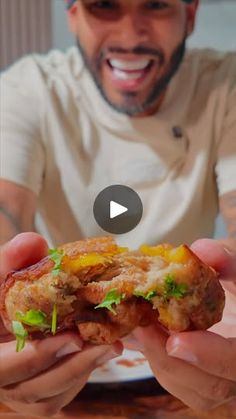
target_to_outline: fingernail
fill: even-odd
[[[120,353],[118,353],[114,351],[108,350],[108,351],[96,360],[96,365],[98,366],[106,362],[108,362],[108,361],[118,357],[122,354]]]
[[[56,358],[60,358],[70,354],[75,353],[81,351],[81,347],[80,347],[76,344],[74,342],[70,342],[61,347],[56,354]]]
[[[198,360],[196,356],[190,351],[180,343],[179,344],[179,339],[175,339],[175,341],[171,344],[171,348],[169,349],[168,347],[167,351],[169,356],[175,357],[183,360],[190,363],[195,364],[196,364]]]

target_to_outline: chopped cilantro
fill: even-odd
[[[28,332],[27,331],[24,327],[21,322],[17,321],[12,321],[12,326],[13,332],[16,338],[16,352],[20,352],[24,347],[25,346],[25,342],[28,336]]]
[[[40,310],[37,310],[31,309],[24,314],[20,312],[17,312],[16,315],[16,319],[23,323],[28,325],[30,326],[49,327],[50,327],[47,323],[47,317],[45,313]]]
[[[147,299],[149,301],[153,298],[157,296],[158,295],[156,291],[149,291],[146,296],[145,299]]]
[[[116,315],[117,314],[113,307],[112,306],[113,304],[117,305],[120,304],[121,300],[125,298],[125,294],[122,295],[118,294],[117,290],[115,289],[111,289],[106,295],[103,301],[98,305],[94,307],[95,309],[100,308],[106,308]]]
[[[152,299],[153,298],[157,296],[158,295],[156,291],[150,291],[147,293],[146,294],[140,291],[135,291],[134,294],[137,297],[141,297],[145,299],[146,300],[151,301]]]
[[[53,335],[56,333],[57,323],[57,308],[56,304],[54,304],[53,309],[52,318],[51,331]]]
[[[164,291],[163,295],[165,298],[174,297],[177,299],[182,298],[184,297],[186,293],[188,288],[186,284],[182,283],[178,284],[174,281],[174,279],[172,275],[167,275],[166,279],[165,277],[165,282]],[[146,293],[139,291],[133,291],[135,292],[133,294],[137,297],[141,297],[146,300],[150,301],[155,297],[161,295],[157,291],[153,290]]]
[[[174,297],[177,299],[183,298],[186,294],[188,287],[185,283],[183,283],[177,284],[174,280],[173,276],[171,275],[167,275],[167,276],[165,279],[165,285],[164,296],[168,298],[169,297]]]
[[[136,290],[138,291],[134,291],[133,294],[134,296],[139,297],[145,298],[145,294],[143,292]]]
[[[54,261],[55,264],[53,270],[52,269],[52,274],[56,276],[58,275],[61,269],[61,265],[62,259],[65,254],[64,251],[56,248],[52,249],[49,249],[49,255],[50,259]]]

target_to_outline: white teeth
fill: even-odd
[[[141,72],[135,73],[130,73],[116,69],[113,69],[113,74],[117,79],[124,80],[135,80],[141,77]]]
[[[125,61],[116,59],[112,59],[108,61],[111,65],[113,67],[120,70],[127,70],[131,71],[142,70],[146,68],[149,65],[150,61],[150,60],[129,61]]]

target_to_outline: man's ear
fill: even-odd
[[[199,6],[199,0],[193,0],[191,4],[186,6],[187,20],[187,35],[190,36],[194,30],[195,26],[196,18],[197,11]]]
[[[76,34],[77,30],[77,21],[78,5],[76,0],[72,5],[67,11],[67,18],[69,30],[74,34]],[[67,3],[67,0],[64,1]]]

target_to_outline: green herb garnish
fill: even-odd
[[[65,254],[63,250],[60,250],[56,248],[52,249],[49,249],[49,255],[50,259],[54,261],[55,264],[53,270],[52,269],[52,274],[56,276],[58,275],[61,269],[61,265],[62,259]]]
[[[156,297],[158,295],[156,291],[149,291],[145,297],[145,299],[149,301],[153,299],[152,298]]]
[[[125,294],[122,295],[118,294],[117,290],[115,289],[111,289],[106,295],[103,301],[98,305],[94,307],[95,309],[100,308],[106,308],[116,315],[117,314],[113,307],[112,306],[113,304],[117,305],[120,304],[121,300],[125,298]]]
[[[167,276],[165,279],[165,285],[164,296],[168,298],[169,297],[174,297],[177,299],[183,298],[185,296],[188,289],[188,286],[184,283],[177,284],[174,280],[173,276],[171,275],[167,275]]]
[[[56,333],[57,323],[57,308],[56,304],[54,304],[53,309],[52,318],[51,331],[53,335]]]
[[[21,322],[17,321],[12,321],[12,326],[13,332],[16,338],[16,352],[19,352],[24,348],[26,340],[28,336],[28,332],[27,331],[24,327]]]
[[[25,324],[31,326],[46,327],[46,328],[51,326],[47,323],[47,317],[45,313],[40,310],[37,310],[31,309],[24,314],[20,312],[16,312],[16,319]]]
[[[133,294],[137,297],[141,297],[146,300],[151,301],[152,299],[153,298],[157,296],[158,295],[156,291],[150,291],[147,293],[146,294],[140,291],[135,291]]]

